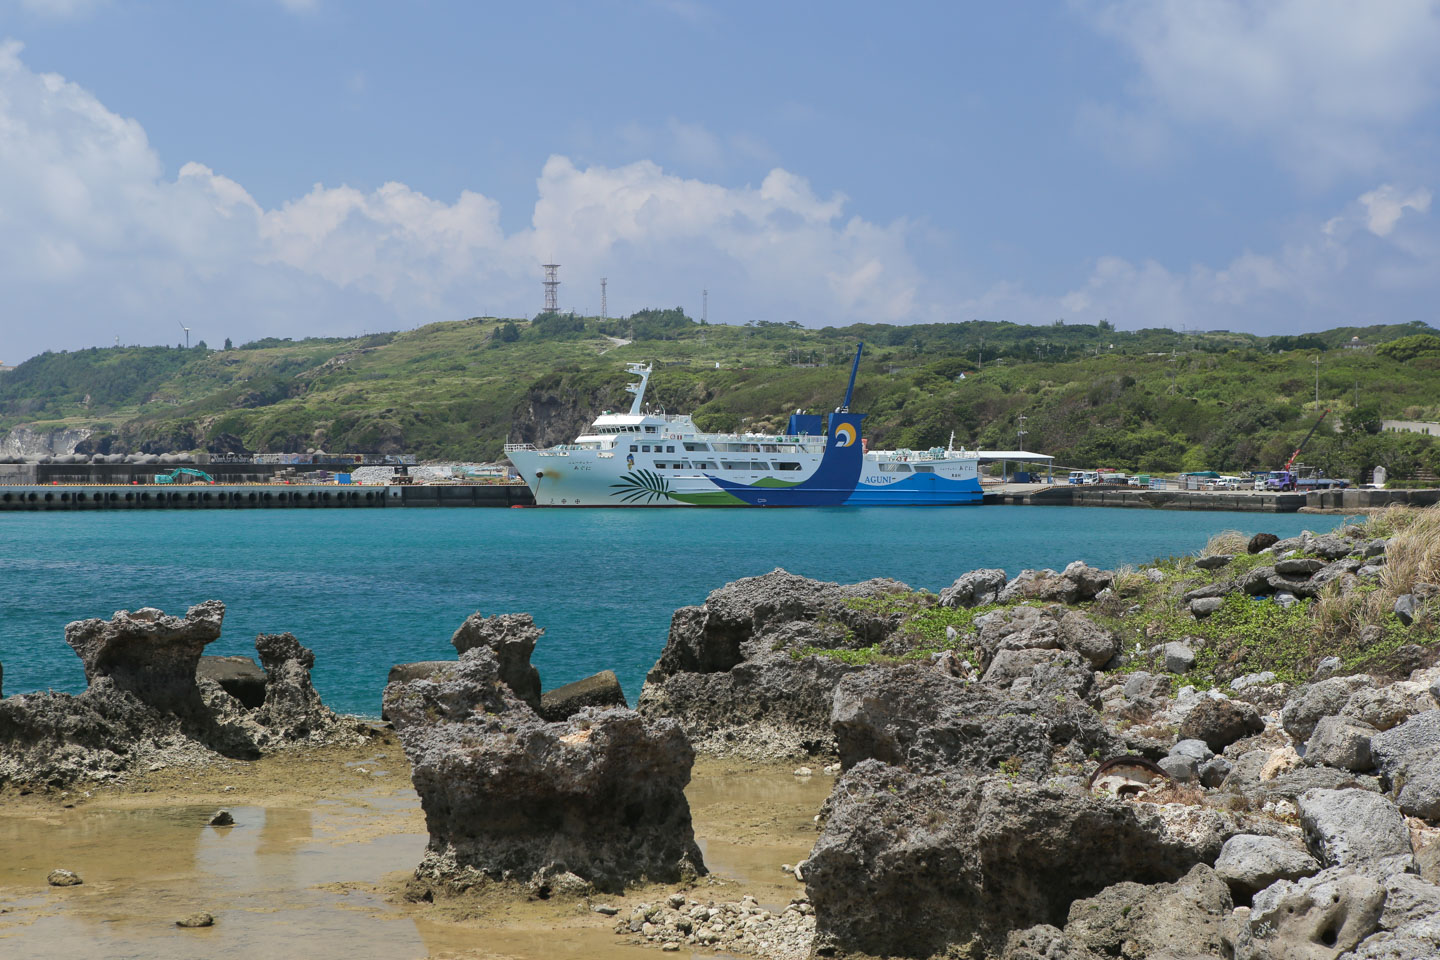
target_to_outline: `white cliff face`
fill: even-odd
[[[77,444],[89,437],[93,431],[84,428],[37,431],[22,425],[14,428],[0,439],[0,457],[33,459],[45,456],[69,455],[73,453]]]

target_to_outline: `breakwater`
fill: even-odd
[[[1356,489],[1304,492],[1196,491],[1103,488],[1072,485],[1026,487],[985,493],[984,503],[1009,505],[1109,507],[1204,511],[1226,511],[1272,513],[1294,513],[1306,508],[1317,510],[1366,510],[1393,505],[1426,506],[1440,503],[1440,490],[1374,490]]]
[[[81,485],[20,485],[0,486],[0,512],[11,511],[181,509],[378,508],[456,506],[499,507],[530,505],[533,501],[528,488],[522,485],[408,485],[362,486],[327,484],[271,484]]]

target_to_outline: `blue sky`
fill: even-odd
[[[720,3],[680,0],[513,4],[236,0],[215,3],[0,0],[0,360],[10,363],[41,350],[115,342],[173,342],[182,322],[213,344],[265,335],[345,334],[483,314],[530,316],[541,306],[540,261],[562,262],[562,308],[599,310],[599,276],[609,276],[610,313],[680,304],[695,314],[708,287],[712,320],[798,319],[807,324],[985,319],[1294,332],[1343,324],[1435,319],[1440,243],[1430,202],[1437,178],[1440,10],[1435,3],[1231,2],[998,4]]]

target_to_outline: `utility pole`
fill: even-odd
[[[1318,354],[1311,359],[1315,367],[1315,401],[1316,409],[1319,409],[1319,392],[1318,377],[1320,361]]]
[[[1017,431],[1018,449],[1024,450],[1024,437],[1028,435],[1028,431],[1024,429],[1024,424],[1028,417],[1022,414],[1017,416],[1018,427]]]
[[[708,325],[708,289],[702,289],[702,312],[701,325]]]

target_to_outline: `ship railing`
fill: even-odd
[[[533,452],[539,450],[534,443],[506,443],[503,448],[505,453],[516,452]]]

